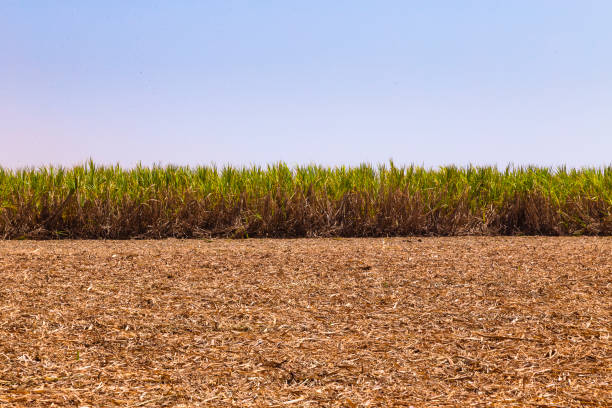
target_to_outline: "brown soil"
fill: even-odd
[[[612,238],[468,237],[455,238],[252,240],[0,242],[0,406],[201,406],[360,407],[469,405],[504,406],[611,406],[612,398]]]

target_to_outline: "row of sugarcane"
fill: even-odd
[[[568,235],[612,235],[612,166],[576,169],[536,167],[448,166],[432,169],[416,166],[398,166],[394,164],[326,167],[318,165],[294,166],[278,163],[266,166],[231,167],[199,166],[138,166],[127,169],[120,166],[101,166],[90,162],[69,168],[48,166],[13,170],[0,167],[0,237],[7,239],[30,238],[101,238],[226,237],[290,237],[444,235],[508,235],[519,234]]]

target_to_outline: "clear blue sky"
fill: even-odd
[[[91,157],[99,163],[144,164],[263,164],[284,159],[288,164],[317,163],[329,165],[385,162],[392,157],[397,164],[417,163],[425,166],[479,164],[599,165],[612,164],[612,0],[437,1],[275,0],[249,1],[31,1],[5,0],[0,3],[0,165],[11,167],[47,164],[73,165]]]

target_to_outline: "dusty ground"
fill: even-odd
[[[469,238],[380,239],[127,241],[0,242],[0,406],[256,406],[319,407],[483,405],[490,406],[612,406],[612,238]]]

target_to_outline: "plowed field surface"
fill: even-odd
[[[49,241],[0,241],[0,406],[178,406],[261,407],[464,406],[611,406],[612,398],[612,238],[462,237],[438,238],[266,240]]]

